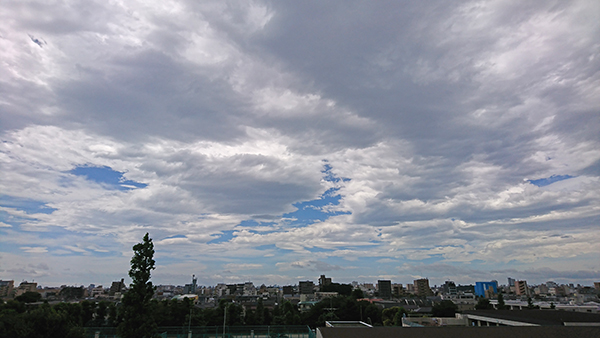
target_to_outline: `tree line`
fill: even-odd
[[[394,308],[383,310],[379,307],[366,301],[358,301],[350,296],[340,296],[319,301],[309,311],[301,312],[288,300],[272,308],[266,307],[260,298],[255,308],[245,310],[241,304],[222,299],[217,307],[203,309],[195,307],[191,299],[175,300],[151,300],[144,311],[144,318],[132,319],[139,324],[142,319],[147,323],[140,326],[153,332],[156,327],[179,326],[220,326],[224,323],[228,326],[255,325],[307,325],[311,327],[324,326],[326,320],[361,320],[374,325],[396,325],[400,322],[396,313],[405,313],[404,309]],[[122,327],[127,325],[132,316],[125,312],[124,305],[106,301],[95,302],[86,300],[79,303],[60,303],[53,306],[47,303],[32,305],[18,300],[11,300],[0,305],[0,337],[82,337],[86,327]]]
[[[313,328],[325,325],[325,321],[335,320],[352,321],[360,320],[373,325],[401,325],[401,318],[407,312],[401,307],[388,308],[384,310],[366,300],[360,300],[363,296],[361,290],[352,290],[350,285],[330,285],[331,291],[338,291],[341,295],[322,300],[306,311],[302,312],[287,300],[271,308],[266,307],[260,298],[254,308],[245,308],[240,304],[224,298],[216,307],[203,309],[195,307],[192,300],[185,298],[181,300],[165,300],[159,301],[152,298],[155,288],[150,280],[150,275],[155,263],[153,259],[154,249],[152,241],[146,233],[141,243],[134,245],[129,275],[132,279],[131,287],[124,295],[120,303],[105,301],[98,302],[85,300],[79,303],[60,303],[52,306],[46,302],[41,304],[30,304],[39,300],[39,294],[33,293],[0,304],[0,337],[64,337],[69,338],[84,337],[85,327],[115,327],[121,338],[136,337],[155,337],[159,327],[215,326],[268,325],[307,325]]]

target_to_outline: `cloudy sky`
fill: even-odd
[[[185,284],[196,273],[201,285],[247,281],[283,285],[327,274],[336,282],[375,282],[380,278],[403,284],[425,276],[435,285],[449,279],[462,284],[495,279],[505,285],[507,276],[535,283],[550,281],[589,284],[600,279],[600,1],[312,1],[74,0],[40,1],[4,0],[0,14],[0,279],[34,280],[43,285],[108,284],[127,275],[133,246],[148,232],[155,243],[157,267],[152,276],[156,284]]]

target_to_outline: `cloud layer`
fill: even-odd
[[[0,279],[35,279],[48,284],[108,283],[126,276],[132,246],[148,231],[157,245],[156,283],[184,284],[195,273],[202,284],[251,280],[256,283],[286,284],[328,273],[337,281],[373,281],[384,277],[405,284],[419,277],[429,277],[434,285],[450,278],[460,283],[510,277],[539,282],[550,280],[589,283],[600,279],[600,133],[600,27],[596,19],[600,6],[594,1],[541,2],[493,1],[371,3],[354,1],[318,3],[254,1],[248,3],[196,1],[62,1],[51,6],[33,1],[8,1],[0,12],[0,170]]]

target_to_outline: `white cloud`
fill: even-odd
[[[39,254],[48,252],[47,247],[20,247],[20,249],[28,253]]]
[[[232,263],[224,264],[224,268],[230,270],[245,270],[258,269],[263,267],[263,265],[261,264],[241,263],[243,264]]]

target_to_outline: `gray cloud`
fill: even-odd
[[[365,270],[365,275],[401,278],[430,274],[436,278],[484,278],[519,271],[528,279],[592,277],[584,271],[597,271],[589,256],[599,250],[600,156],[598,82],[600,74],[597,20],[598,4],[587,1],[566,1],[548,4],[492,1],[367,3],[356,1],[317,3],[256,1],[247,3],[174,1],[170,13],[159,3],[64,2],[51,5],[10,1],[0,15],[0,58],[6,66],[0,84],[0,139],[1,190],[7,197],[53,207],[53,213],[27,212],[8,203],[0,206],[3,249],[30,269],[5,268],[1,278],[27,278],[27,271],[57,271],[57,263],[35,261],[43,247],[49,257],[74,255],[65,245],[114,263],[117,253],[125,255],[145,231],[151,231],[163,256],[161,278],[179,278],[195,267],[193,262],[226,259],[231,266],[256,266],[256,279],[266,276],[279,284],[293,278],[284,265],[311,271],[335,271],[345,278],[354,278],[341,259]],[[132,191],[110,191],[67,172],[81,165],[107,166],[148,187]],[[296,211],[295,203],[317,200],[332,187],[340,197],[330,208],[346,213],[311,224],[296,224],[283,214]],[[527,181],[566,174],[574,177],[540,188]],[[221,262],[202,266],[209,278],[220,278]],[[323,160],[327,160],[333,175],[350,179],[336,183],[324,178]],[[403,259],[410,261],[401,271],[391,263]],[[571,266],[551,271],[557,261]],[[434,265],[418,264],[422,260],[438,260]],[[83,261],[71,256],[74,269]],[[103,272],[118,278],[117,273],[103,268]],[[282,274],[272,274],[274,265]]]

